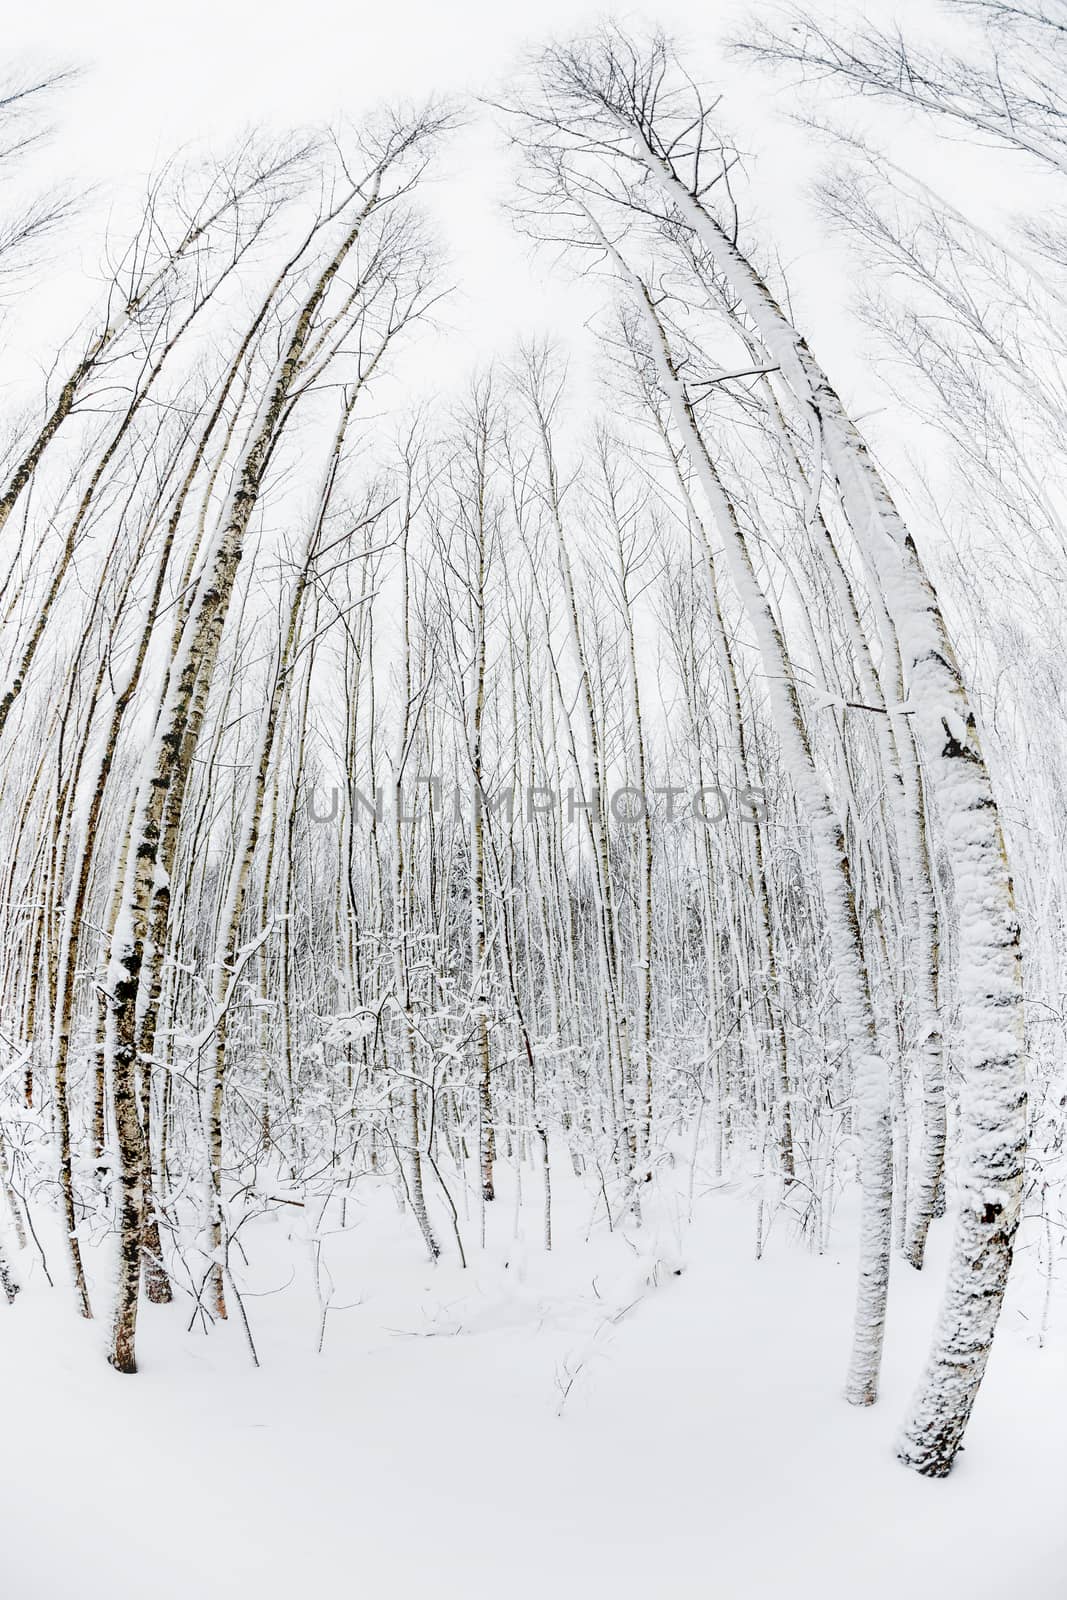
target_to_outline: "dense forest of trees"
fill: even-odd
[[[984,1374],[1022,1216],[1048,1280],[1062,1249],[1064,976],[1064,320],[1067,232],[1047,206],[994,233],[870,143],[832,131],[818,205],[868,284],[861,312],[900,411],[935,446],[940,479],[890,471],[793,311],[769,241],[749,225],[758,178],[733,150],[723,108],[668,40],[610,29],[539,55],[506,102],[482,108],[515,150],[514,223],[555,266],[602,282],[603,405],[578,406],[560,350],[532,343],[471,376],[465,401],[451,407],[379,405],[380,384],[438,306],[448,281],[419,194],[458,113],[434,104],[305,141],[251,141],[212,164],[171,165],[152,188],[91,321],[50,354],[39,397],[4,424],[0,478],[0,1044],[0,1282],[15,1301],[23,1256],[40,1253],[83,1317],[108,1321],[111,1364],[135,1373],[140,1300],[183,1302],[193,1327],[242,1322],[242,1229],[271,1208],[313,1201],[342,1226],[357,1181],[391,1185],[430,1257],[478,1251],[503,1168],[517,1171],[553,1248],[553,1174],[564,1169],[636,1223],[663,1170],[705,1155],[716,1172],[760,1176],[760,1222],[782,1213],[822,1251],[841,1195],[859,1186],[859,1272],[847,1399],[876,1401],[892,1275],[921,1268],[931,1224],[955,1230],[943,1311],[898,1453],[924,1475],[950,1470]],[[1011,160],[1043,186],[1064,181],[1067,136],[1062,7],[960,4],[958,55],[876,30],[848,38],[799,13],[762,25],[738,47],[801,103],[824,84]],[[0,268],[42,270],[66,211],[46,196],[4,220]],[[25,80],[3,98],[5,162],[18,164],[47,107],[62,115],[63,82]]]

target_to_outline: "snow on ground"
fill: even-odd
[[[859,1413],[841,1400],[854,1283],[847,1217],[822,1259],[806,1252],[780,1215],[763,1259],[756,1262],[753,1198],[726,1184],[700,1196],[691,1227],[662,1214],[643,1229],[607,1232],[602,1207],[585,1242],[593,1201],[559,1174],[553,1254],[514,1239],[516,1209],[507,1195],[492,1208],[488,1251],[470,1248],[472,1267],[424,1262],[416,1229],[383,1187],[362,1186],[342,1235],[335,1210],[320,1232],[320,1283],[333,1296],[320,1355],[311,1214],[294,1208],[244,1229],[250,1262],[238,1276],[262,1367],[253,1368],[238,1317],[209,1337],[187,1332],[189,1300],[143,1310],[140,1375],[120,1378],[101,1356],[104,1322],[81,1324],[21,1254],[25,1291],[0,1320],[5,1387],[0,1444],[0,1592],[6,1600],[108,1600],[136,1589],[164,1600],[258,1600],[350,1594],[473,1600],[714,1595],[720,1600],[852,1600],[994,1599],[1063,1600],[1067,1592],[1067,1374],[1061,1351],[1038,1348],[1033,1319],[1009,1309],[958,1467],[946,1482],[923,1481],[895,1463],[891,1444],[923,1359],[943,1274],[948,1225],[937,1224],[928,1271],[896,1266],[882,1403]],[[527,1199],[521,1231],[535,1239],[537,1198]]]

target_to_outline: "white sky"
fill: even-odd
[[[183,145],[196,141],[221,149],[251,125],[295,126],[328,120],[340,112],[356,116],[383,100],[502,92],[529,46],[589,26],[603,15],[658,22],[687,39],[701,71],[714,78],[718,61],[715,38],[725,19],[748,9],[740,0],[656,0],[641,11],[625,5],[543,0],[528,10],[502,0],[416,0],[303,4],[298,0],[184,0],[178,8],[114,0],[48,0],[20,6],[7,20],[5,44],[10,61],[83,66],[84,77],[57,101],[57,134],[36,162],[37,170],[97,191],[77,225],[77,237],[7,326],[9,375],[23,355],[46,359],[54,340],[42,331],[66,332],[76,313],[91,305],[109,206]],[[442,381],[496,354],[506,359],[519,336],[551,331],[572,339],[594,303],[562,275],[530,261],[530,248],[499,212],[508,186],[508,159],[483,116],[451,140],[424,199],[435,212],[460,293],[448,305],[449,349],[441,354]],[[790,136],[777,153],[768,190],[784,191],[796,163],[797,140]],[[738,94],[727,113],[750,123],[752,107]],[[769,80],[760,80],[758,97],[774,98]],[[761,109],[756,126],[770,122]]]
[[[724,58],[718,43],[764,0],[649,0],[644,6],[547,0],[527,9],[499,0],[317,0],[183,0],[177,8],[124,0],[44,0],[22,4],[4,20],[6,55],[14,65],[80,65],[84,76],[56,102],[56,134],[34,163],[38,174],[95,190],[47,275],[11,308],[3,326],[5,378],[30,384],[76,322],[99,298],[104,237],[111,206],[138,195],[145,177],[181,146],[200,142],[220,151],[253,124],[286,128],[360,114],[382,101],[505,91],[527,48],[588,26],[604,15],[662,24],[686,42],[696,76],[725,87],[723,122],[750,155],[752,221],[787,269],[796,315],[847,398],[867,417],[875,438],[896,426],[868,369],[856,356],[856,324],[840,314],[854,288],[847,255],[824,235],[803,190],[821,158],[814,142],[784,119],[793,99],[772,75]],[[468,126],[450,141],[422,198],[434,213],[458,291],[444,311],[445,330],[419,344],[419,372],[433,386],[458,387],[474,365],[511,356],[520,337],[552,333],[572,346],[582,369],[582,326],[605,293],[602,286],[576,285],[544,256],[537,263],[500,208],[508,190],[509,160],[487,117],[476,113]],[[969,192],[988,216],[998,158],[943,140],[935,151],[929,127],[894,115],[894,154],[922,169],[956,197]],[[821,14],[931,20],[931,0],[810,0]]]
[[[10,60],[83,65],[84,78],[58,102],[58,132],[36,166],[82,186],[102,185],[95,202],[78,224],[80,242],[69,294],[94,276],[108,201],[192,140],[222,149],[252,124],[285,128],[326,121],[340,113],[357,118],[383,101],[496,92],[505,87],[527,45],[593,22],[606,9],[565,0],[539,0],[534,26],[521,8],[492,0],[411,0],[303,4],[298,0],[186,0],[178,7],[160,7],[123,0],[45,0],[45,4],[20,6],[5,31]],[[451,140],[422,199],[435,211],[460,295],[447,308],[457,367],[507,351],[519,333],[557,328],[564,334],[582,321],[569,286],[532,269],[527,245],[498,213],[507,183],[507,159],[480,117]],[[689,31],[705,7],[678,0],[656,8],[656,18]],[[23,314],[19,346],[37,337]]]

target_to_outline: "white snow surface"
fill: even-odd
[[[136,1590],[166,1600],[258,1600],[350,1594],[473,1600],[714,1595],[722,1600],[927,1600],[1062,1599],[1067,1591],[1067,1370],[1062,1345],[1038,1343],[1033,1305],[1011,1296],[960,1460],[947,1481],[925,1481],[895,1462],[892,1443],[922,1366],[941,1294],[951,1222],[935,1222],[923,1274],[895,1260],[881,1403],[864,1411],[842,1400],[854,1288],[854,1220],[842,1209],[826,1256],[811,1255],[779,1210],[762,1261],[755,1260],[755,1198],[732,1183],[700,1185],[692,1224],[681,1221],[681,1200],[645,1204],[646,1225],[608,1228],[592,1196],[557,1172],[554,1251],[539,1248],[536,1182],[519,1212],[501,1163],[502,1197],[491,1207],[487,1250],[476,1249],[477,1218],[466,1226],[471,1265],[426,1262],[416,1226],[377,1179],[360,1183],[341,1232],[336,1200],[327,1218],[290,1206],[241,1230],[249,1260],[235,1270],[262,1365],[254,1368],[235,1307],[228,1326],[188,1333],[191,1300],[141,1309],[140,1374],[122,1378],[105,1364],[106,1282],[95,1283],[98,1321],[77,1320],[62,1287],[49,1291],[31,1247],[15,1256],[25,1289],[0,1315],[5,1391],[0,1466],[0,1591],[7,1600],[106,1600]],[[321,1355],[313,1263],[318,1250],[323,1292],[332,1298]]]

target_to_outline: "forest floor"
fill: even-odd
[[[922,1366],[943,1278],[950,1224],[936,1224],[927,1271],[895,1263],[881,1404],[856,1412],[841,1399],[853,1295],[852,1219],[839,1215],[828,1253],[812,1255],[779,1213],[760,1261],[755,1260],[755,1200],[735,1184],[707,1185],[687,1223],[681,1195],[644,1226],[606,1227],[603,1204],[559,1176],[552,1255],[536,1247],[538,1197],[530,1180],[521,1216],[508,1192],[491,1208],[487,1250],[476,1249],[477,1216],[463,1224],[472,1265],[426,1264],[417,1231],[383,1186],[362,1185],[344,1229],[295,1207],[248,1225],[238,1282],[261,1367],[254,1368],[239,1315],[210,1333],[189,1332],[190,1297],[142,1311],[139,1376],[119,1377],[104,1362],[106,1283],[97,1285],[98,1321],[81,1323],[24,1250],[16,1260],[26,1288],[0,1318],[4,1376],[0,1454],[0,1591],[6,1600],[98,1600],[140,1591],[162,1600],[265,1600],[359,1594],[473,1600],[716,1595],[721,1600],[996,1599],[1063,1600],[1067,1590],[1067,1368],[1062,1345],[1037,1343],[1039,1310],[1016,1293],[1004,1319],[962,1457],[948,1481],[926,1482],[895,1463],[892,1443]]]

